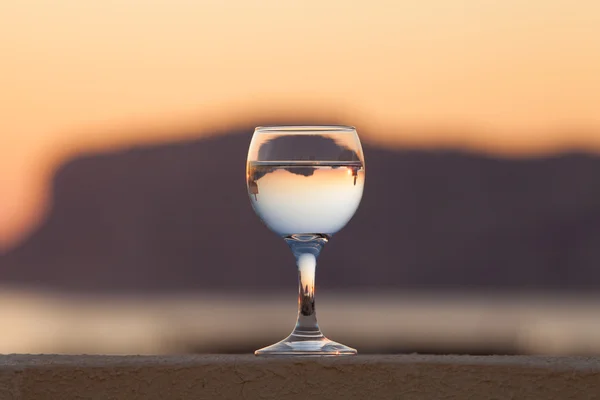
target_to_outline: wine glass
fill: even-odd
[[[255,355],[355,355],[357,350],[328,339],[321,333],[315,313],[315,276],[316,260],[324,246],[332,236],[347,224],[354,214],[361,200],[365,181],[365,171],[363,151],[355,128],[347,126],[270,126],[256,128],[250,144],[247,162],[247,186],[250,199],[255,212],[269,228],[284,239],[289,246],[296,260],[299,279],[299,301],[297,323],[292,333],[282,341],[256,351]]]

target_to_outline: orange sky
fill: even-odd
[[[174,127],[193,127],[197,132],[252,119],[253,115],[283,114],[298,109],[336,111],[345,121],[371,132],[370,140],[418,145],[449,143],[502,152],[542,151],[572,144],[600,150],[600,2],[596,0],[493,0],[427,0],[421,1],[379,0],[356,2],[337,0],[103,0],[19,0],[0,4],[0,248],[13,244],[32,230],[45,210],[48,179],[58,163],[70,154],[85,149],[155,141],[176,140]]]

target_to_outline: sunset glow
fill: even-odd
[[[429,146],[453,146],[511,155],[556,151],[574,147],[600,151],[600,2],[593,0],[499,1],[481,0],[429,0],[421,2],[384,0],[356,3],[338,0],[277,1],[157,0],[146,1],[26,0],[3,3],[0,7],[0,46],[3,56],[0,65],[0,249],[16,245],[38,225],[49,205],[49,185],[56,168],[67,159],[82,152],[180,140],[267,119],[304,118],[337,118],[331,122],[357,125],[364,141],[386,145]]]

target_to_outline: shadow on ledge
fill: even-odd
[[[322,288],[349,288],[548,289],[575,290],[600,289],[600,157],[578,154],[526,159],[504,159],[451,151],[426,151],[387,149],[365,145],[366,185],[362,203],[353,220],[329,242],[319,261],[318,285]],[[209,138],[171,144],[133,148],[125,151],[81,156],[66,163],[54,176],[54,206],[44,225],[25,242],[0,258],[2,283],[65,291],[155,293],[204,289],[241,291],[294,290],[296,275],[292,256],[284,242],[264,227],[251,208],[245,185],[245,164],[252,127]]]

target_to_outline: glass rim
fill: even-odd
[[[352,126],[340,125],[274,125],[270,126],[260,126],[255,128],[255,133],[293,133],[297,134],[318,132],[349,133],[356,133],[356,128]]]

